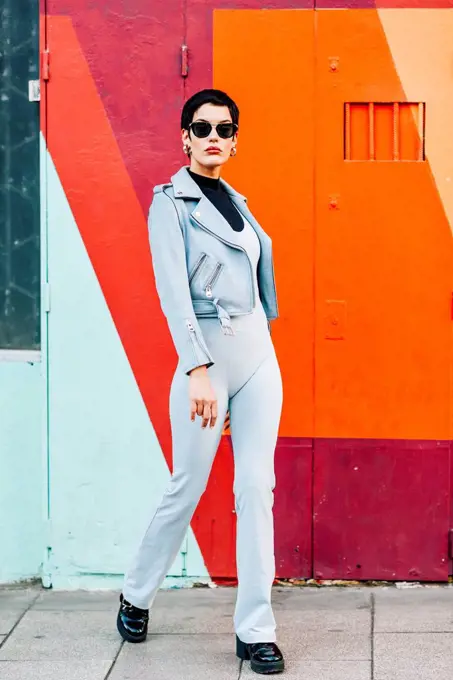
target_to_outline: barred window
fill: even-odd
[[[426,107],[424,102],[346,102],[344,108],[344,127],[345,131],[344,140],[345,160],[356,161],[425,161],[425,111]]]

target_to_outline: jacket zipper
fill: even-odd
[[[247,253],[245,249],[224,239],[220,237],[216,234],[203,225],[197,220],[192,216],[192,217],[197,224],[204,230],[211,234],[213,236],[221,241],[226,244],[234,248],[239,249],[244,252],[245,255],[249,264],[249,268],[251,281],[252,301],[252,310],[255,305],[255,296],[253,276],[253,271],[251,263]]]
[[[199,257],[190,275],[189,280],[189,285],[197,273],[198,272],[207,256],[207,254],[206,253],[202,253]]]
[[[196,361],[199,362],[205,360],[199,356],[198,351],[199,346],[204,352],[208,357],[209,353],[207,349],[200,341],[197,335],[194,327],[191,321],[188,318],[186,321],[186,325],[189,331],[189,336],[191,340],[194,353]]]
[[[205,292],[207,297],[210,298],[212,297],[212,287],[217,280],[224,265],[222,263],[218,263],[215,268],[213,273],[208,279],[205,285]]]

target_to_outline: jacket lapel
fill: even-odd
[[[234,231],[224,217],[204,195],[187,171],[188,166],[183,166],[171,179],[173,187],[175,198],[188,199],[187,206],[193,220],[209,232],[232,246],[242,247],[238,233]],[[269,318],[275,318],[278,312],[276,307],[272,253],[272,242],[270,237],[262,228],[249,209],[246,198],[235,190],[221,178],[221,184],[242,216],[247,220],[255,231],[259,239],[261,247],[261,254],[258,264],[257,273],[260,295]]]
[[[233,230],[228,222],[212,203],[206,198],[199,187],[187,172],[188,166],[183,166],[171,179],[173,186],[175,198],[190,199],[197,201],[192,209],[188,206],[192,218],[203,227],[222,240],[234,246],[241,247],[241,240],[237,233]],[[221,179],[221,184],[242,216],[251,224],[258,236],[263,250],[268,246],[266,242],[267,236],[253,216],[246,203],[247,198],[232,188],[225,180]]]
[[[233,230],[228,222],[212,203],[203,195],[191,212],[192,218],[203,227],[216,236],[227,243],[237,247],[242,246],[237,232]]]

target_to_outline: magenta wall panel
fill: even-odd
[[[448,573],[448,533],[450,502],[449,442],[440,441],[342,440],[316,439],[315,443],[314,464],[314,577],[321,578],[412,580],[446,580]]]
[[[288,578],[309,578],[312,574],[312,504],[313,442],[312,438],[280,437],[277,444],[275,465],[276,481],[274,513],[276,568],[277,576]]]

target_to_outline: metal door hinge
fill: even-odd
[[[48,81],[50,77],[50,53],[48,49],[42,51],[41,56],[41,77],[43,81]]]
[[[184,44],[181,47],[181,73],[182,77],[187,77],[189,68],[188,67],[188,46]]]

